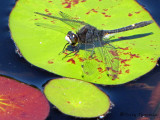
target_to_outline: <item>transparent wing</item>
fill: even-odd
[[[94,61],[95,56],[94,49],[94,44],[84,44],[85,46],[85,51],[83,56],[83,60],[84,60],[82,64],[83,74],[84,72],[83,76],[86,78],[86,77],[94,74],[96,70],[96,66],[95,66],[93,61]]]
[[[77,30],[77,31],[82,27],[85,25],[87,25],[87,23],[81,22],[77,20],[71,21],[67,21],[63,20],[63,22],[69,25],[73,28]],[[60,11],[59,13],[62,17],[62,18],[66,19],[73,20],[73,17],[72,17],[65,13]]]
[[[54,30],[62,33],[67,34],[68,32],[68,30],[62,27],[48,24],[42,23],[35,23],[35,25],[46,28]]]
[[[68,15],[62,12],[58,13],[62,16],[62,18],[54,16],[41,13],[37,12],[34,13],[47,17],[59,20],[65,23],[73,28],[77,30],[82,26],[86,25],[88,24],[82,21],[79,21],[74,19]]]
[[[98,44],[99,48],[98,46],[97,50],[99,54],[99,56],[103,62],[105,67],[105,71],[104,69],[105,74],[113,80],[117,78],[118,77],[119,69],[119,57],[117,51],[114,46],[110,45],[112,44],[107,44],[105,45],[102,40],[98,39]],[[102,67],[104,68],[103,65]]]
[[[113,80],[117,78],[118,77],[119,69],[119,57],[117,51],[114,46],[113,46],[110,44],[105,44],[107,45],[102,45],[104,46],[100,49],[103,49],[104,54],[103,52],[105,59],[104,57],[107,73],[107,75]]]
[[[116,50],[113,46],[109,44],[103,45],[101,41],[99,40],[95,42],[94,42],[91,44],[87,44],[85,45],[85,49],[84,58],[85,58],[82,66],[84,75],[83,73],[84,78],[92,79],[96,78],[100,78],[102,75],[103,74],[107,75],[109,77],[113,80],[117,78],[119,70],[119,58]]]

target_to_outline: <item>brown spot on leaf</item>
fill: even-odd
[[[48,61],[48,64],[53,64],[53,62],[54,64],[53,59],[52,59]]]
[[[108,11],[108,9],[103,9],[104,11]]]
[[[49,12],[48,9],[45,9],[45,12]]]
[[[82,0],[81,2],[86,2],[86,0]]]
[[[134,12],[137,14],[141,13],[140,12],[139,10],[138,12]]]
[[[128,73],[130,72],[130,71],[129,69],[124,72]]]

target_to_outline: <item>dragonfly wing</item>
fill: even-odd
[[[86,25],[88,24],[84,22],[83,21],[79,21],[72,18],[68,15],[62,12],[58,13],[62,16],[62,18],[54,16],[41,13],[37,12],[35,12],[36,14],[51,18],[59,20],[63,22],[68,25],[77,30],[79,29],[79,27]]]
[[[105,44],[101,42],[102,40],[101,41],[99,37],[98,41],[96,41],[97,50],[96,55],[97,53],[97,58],[98,60],[96,61],[101,62],[102,60],[103,64],[98,68],[99,73],[103,73],[103,72],[109,77],[113,80],[117,78],[119,71],[119,57],[117,51],[114,46],[113,46],[110,44],[109,43],[105,45]]]
[[[69,31],[64,28],[59,26],[57,26],[43,23],[35,23],[35,25],[46,28],[54,30],[62,33],[67,34],[68,32]]]
[[[82,27],[85,25],[87,25],[87,23],[81,21],[75,20],[73,21],[75,22],[71,21],[64,21],[63,19],[63,22],[69,25],[73,28],[77,30],[77,31]],[[74,18],[65,13],[60,11],[59,13],[62,17],[62,18],[71,20]]]
[[[119,57],[117,52],[115,48],[115,47],[110,44],[108,44],[104,45],[99,39],[98,41],[94,42],[91,44],[85,44],[85,48],[84,59],[82,66],[83,70],[84,75],[83,73],[84,78],[92,79],[99,78],[103,75],[101,74],[106,74],[107,76],[113,80],[117,78],[119,71]]]
[[[94,74],[95,72],[95,68],[94,70],[95,66],[93,60],[95,59],[93,59],[95,54],[94,53],[94,45],[92,44],[84,44],[85,46],[85,50],[83,58],[84,61],[82,63],[83,75],[85,78]]]
[[[114,46],[113,46],[110,44],[105,44],[107,45],[103,45],[103,47],[100,47],[101,51],[103,50],[104,58],[103,58],[104,60],[107,72],[106,73],[112,80],[116,79],[118,77],[119,69],[119,57],[117,51]]]

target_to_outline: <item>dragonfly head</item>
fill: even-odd
[[[69,44],[73,46],[78,42],[78,38],[77,34],[75,34],[71,31],[69,31],[65,38],[68,42]]]

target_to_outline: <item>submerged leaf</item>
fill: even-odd
[[[47,100],[43,94],[39,90],[24,84],[24,83],[17,82],[17,81],[12,79],[0,76],[0,120],[39,120],[43,120],[48,116],[49,112],[49,105]]]
[[[95,74],[92,74],[83,78],[83,71],[81,66],[84,62],[83,53],[84,55],[84,49],[80,50],[77,55],[72,54],[65,58],[63,57],[67,54],[71,52],[72,48],[68,46],[65,53],[61,53],[66,43],[65,38],[67,31],[76,31],[60,19],[55,19],[40,15],[39,15],[34,12],[42,13],[60,18],[65,17],[59,13],[61,11],[68,15],[72,16],[72,19],[82,21],[98,28],[99,29],[115,29],[126,26],[143,21],[147,21],[152,19],[148,12],[135,2],[135,0],[92,0],[63,0],[59,1],[55,0],[19,0],[16,4],[15,8],[13,9],[9,19],[9,26],[11,31],[12,37],[16,44],[27,61],[34,65],[47,70],[54,73],[67,77],[85,80],[86,81],[101,84],[105,84],[112,85],[125,83],[135,79],[145,74],[155,67],[157,60],[160,55],[160,38],[159,36],[160,32],[158,26],[154,23],[148,26],[125,32],[120,33],[115,35],[115,37],[110,38],[111,42],[110,42],[117,50],[119,57],[119,71],[117,79],[113,80],[106,76],[105,70],[101,62],[96,58],[91,61],[88,70],[92,65],[95,66],[90,72]],[[42,26],[46,24],[51,25],[51,30]],[[42,25],[41,27],[36,25]],[[110,53],[114,53],[111,50]]]

